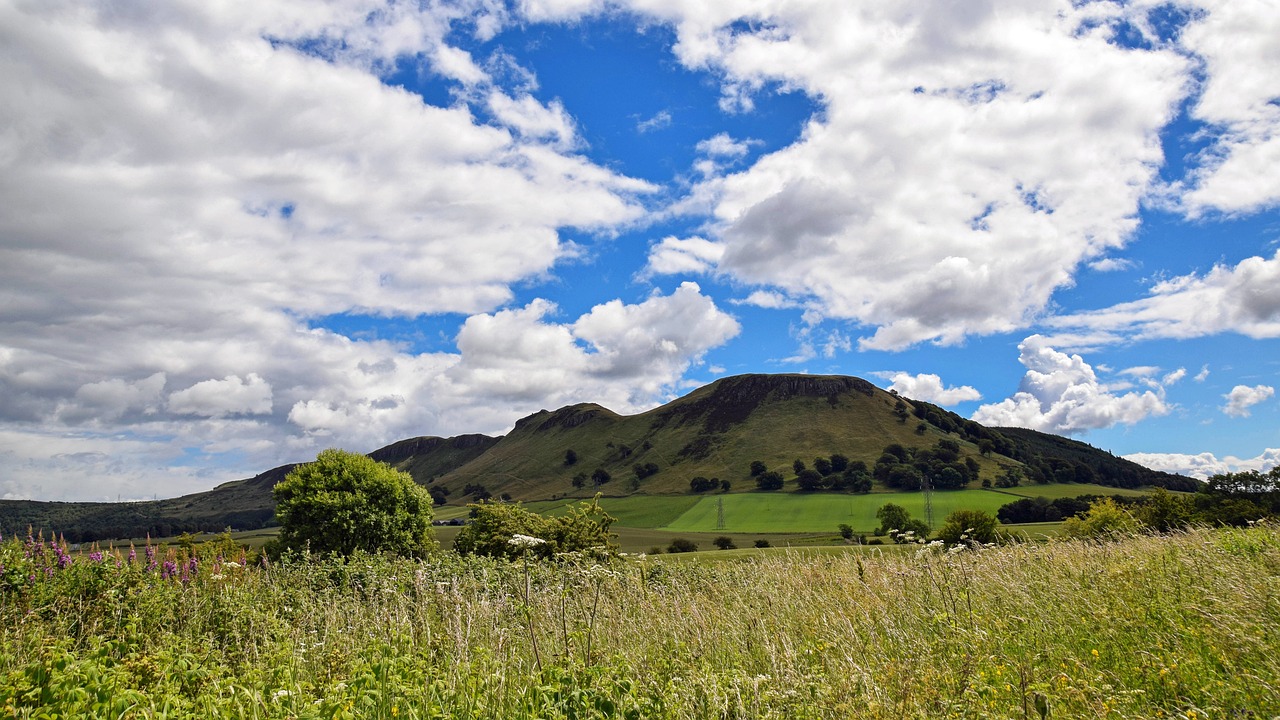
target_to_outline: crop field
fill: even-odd
[[[667,530],[680,531],[713,532],[719,529],[720,504],[723,500],[723,531],[761,533],[832,532],[841,524],[848,524],[859,532],[872,532],[879,526],[875,513],[885,503],[894,503],[906,508],[913,517],[924,519],[924,493],[879,493],[866,495],[775,493],[745,493],[703,497],[690,509],[662,528]],[[959,490],[933,493],[933,508],[935,524],[940,524],[947,514],[961,508],[983,510],[993,515],[1000,506],[1016,499],[1009,496],[984,490]]]
[[[345,560],[302,557],[270,564],[225,543],[182,548],[156,546],[72,556],[57,542],[8,540],[0,544],[0,716],[18,718],[504,719],[515,718],[673,719],[1122,718],[1269,718],[1280,714],[1280,529],[1260,525],[1245,529],[1200,529],[1164,536],[1133,535],[1110,542],[1053,541],[953,552],[927,546],[719,552],[602,562],[581,558],[542,563],[465,557],[446,552],[418,561],[364,555]]]

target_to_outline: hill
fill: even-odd
[[[689,494],[691,479],[704,478],[719,491],[755,491],[754,461],[785,478],[784,491],[797,489],[795,460],[811,466],[836,454],[864,467],[876,490],[912,489],[933,478],[935,487],[978,487],[1017,475],[1025,483],[1089,482],[1118,487],[1160,486],[1183,490],[1195,489],[1195,480],[1156,472],[1073,440],[1022,429],[988,428],[933,405],[897,396],[856,377],[781,374],[736,376],[721,379],[648,412],[625,417],[597,404],[579,404],[526,416],[506,436],[464,435],[452,438],[422,437],[398,441],[369,455],[407,472],[430,489],[439,504],[462,505],[486,497],[532,501],[570,497]],[[24,533],[28,525],[64,531],[70,541],[112,537],[164,536],[184,532],[258,528],[272,520],[271,488],[294,466],[287,465],[201,493],[167,500],[129,503],[59,503],[0,500],[0,531]]]

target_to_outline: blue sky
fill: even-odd
[[[68,500],[167,497],[209,488],[334,446],[367,451],[409,436],[503,432],[528,412],[591,400],[623,413],[645,410],[719,377],[751,371],[854,374],[991,425],[1018,425],[1069,435],[1157,468],[1202,476],[1280,463],[1280,176],[1280,17],[1266,1],[897,3],[623,0],[294,1],[217,5],[177,0],[162,10],[0,0],[0,202],[0,398],[0,497]]]

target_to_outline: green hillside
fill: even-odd
[[[597,405],[577,405],[524,418],[486,453],[439,479],[453,499],[468,485],[481,485],[490,493],[523,500],[592,495],[597,489],[607,495],[688,493],[690,480],[698,476],[728,480],[733,491],[755,490],[748,468],[754,459],[790,478],[794,459],[808,462],[837,453],[871,466],[890,442],[913,448],[929,448],[948,434],[932,424],[919,434],[915,418],[894,413],[900,401],[909,414],[913,404],[858,378],[838,376],[784,375],[746,375],[722,379],[656,409],[633,416],[621,416]],[[1008,458],[981,455],[974,443],[960,439],[963,457],[974,457],[985,475],[994,475]],[[655,465],[657,472],[634,483],[636,466]],[[612,478],[597,488],[589,479],[600,468]],[[581,489],[573,486],[574,475],[585,474],[587,482]],[[565,464],[569,450],[578,457],[574,464]]]

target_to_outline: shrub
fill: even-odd
[[[943,525],[937,533],[937,537],[949,545],[968,543],[989,544],[997,541],[997,519],[984,511],[960,509],[948,515]]]
[[[736,545],[730,537],[726,536],[719,536],[714,539],[713,543],[721,550],[736,549]]]
[[[754,547],[759,548],[767,548],[771,547],[771,543],[766,539],[757,539],[754,543]]]
[[[432,531],[432,497],[426,489],[416,484],[410,475],[360,454],[330,448],[321,452],[315,461],[297,466],[272,491],[281,528],[278,545],[282,549],[301,549],[308,546],[314,552],[350,555],[359,550],[421,556],[436,547]]]
[[[698,545],[689,539],[683,538],[675,538],[670,543],[666,551],[673,554],[678,553],[696,552],[698,549]]]
[[[521,555],[524,549],[511,543],[513,536],[521,535],[539,539],[545,542],[529,548],[532,555],[548,559],[558,553],[584,551],[594,551],[612,554],[618,550],[608,529],[615,519],[606,513],[594,499],[574,505],[565,515],[558,517],[546,517],[528,510],[519,504],[483,503],[473,505],[473,519],[459,533],[455,541],[455,549],[458,553],[513,558]]]
[[[1080,516],[1069,518],[1063,523],[1062,532],[1064,536],[1076,538],[1106,538],[1111,539],[1136,532],[1139,528],[1139,523],[1129,512],[1118,505],[1110,498],[1103,498],[1093,503],[1087,512]]]

